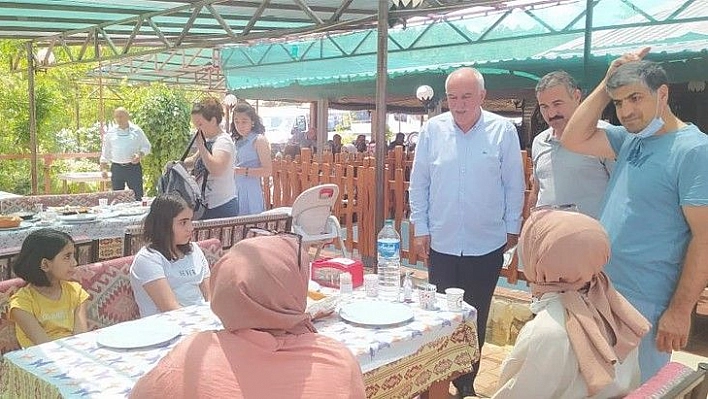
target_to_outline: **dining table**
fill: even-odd
[[[207,304],[187,307],[61,339],[5,354],[0,370],[0,397],[27,398],[120,398],[127,397],[138,379],[152,369],[170,350],[187,336],[197,332],[222,329],[221,322]],[[336,310],[329,315],[315,320],[314,324],[319,333],[340,341],[349,348],[358,361],[364,376],[367,398],[412,398],[419,394],[426,395],[431,386],[445,384],[453,377],[471,370],[472,363],[479,358],[476,325],[476,310],[465,303],[459,311],[448,311],[445,295],[438,294],[432,309],[422,309],[417,300],[404,304],[411,310],[411,319],[403,323],[387,326],[361,325],[344,319],[340,312],[347,304],[382,300],[367,297],[363,290],[355,290],[352,294],[340,296]],[[156,344],[149,346],[114,345],[111,340],[112,335],[129,336],[125,332],[162,324],[177,326],[174,336],[166,335],[160,339],[151,334]]]
[[[20,226],[13,228],[0,229],[0,249],[20,247],[25,238],[33,231],[42,228],[49,227],[63,231],[74,237],[89,237],[93,239],[118,238],[123,237],[126,226],[140,224],[150,208],[142,206],[140,202],[136,202],[110,206],[102,208],[98,207],[91,208],[89,213],[83,219],[80,214],[72,215],[60,215],[62,210],[51,210],[58,214],[54,220],[50,221],[37,215],[32,219],[21,222]]]
[[[98,182],[100,186],[100,191],[105,191],[107,187],[107,183],[111,181],[111,173],[109,172],[105,173],[99,171],[95,172],[70,172],[59,174],[58,179],[62,180],[62,188],[64,193],[68,193],[69,183],[77,183],[84,186],[88,183],[93,183]],[[85,191],[85,188],[81,191]]]

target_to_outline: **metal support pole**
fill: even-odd
[[[379,0],[377,47],[376,103],[376,125],[372,134],[376,144],[375,149],[376,169],[375,178],[376,200],[374,217],[375,225],[374,231],[362,233],[369,234],[377,234],[379,230],[383,227],[384,217],[384,159],[386,152],[385,134],[386,126],[387,73],[387,66],[388,22],[388,18],[389,0]]]
[[[35,93],[35,83],[34,79],[35,75],[35,67],[32,41],[27,43],[28,81],[28,94],[29,116],[29,120],[31,160],[31,191],[32,195],[38,194],[38,178],[37,165],[38,161],[37,150],[37,133]]]
[[[591,77],[590,66],[590,59],[592,55],[592,43],[593,21],[594,0],[586,0],[586,16],[585,20],[584,43],[583,62],[584,74],[583,85],[590,90],[590,81]]]

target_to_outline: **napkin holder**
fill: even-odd
[[[339,288],[339,275],[346,272],[350,273],[352,277],[353,288],[363,285],[363,263],[359,260],[341,258],[323,258],[313,261],[311,267],[311,279],[321,285],[333,288]]]

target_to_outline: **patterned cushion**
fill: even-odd
[[[134,192],[131,190],[121,190],[119,191],[113,191],[73,194],[41,195],[25,196],[9,198],[0,200],[0,212],[5,214],[27,210],[33,210],[36,204],[42,203],[45,207],[51,206],[53,207],[60,206],[83,206],[90,207],[98,205],[99,198],[107,198],[109,203],[114,202],[118,203],[131,202],[135,200]]]
[[[625,397],[625,399],[639,399],[662,398],[673,388],[678,385],[686,378],[690,377],[695,371],[687,366],[676,362],[670,362],[660,369],[658,373],[645,382],[645,383]]]
[[[21,348],[16,338],[14,323],[8,319],[8,307],[10,297],[20,288],[26,285],[25,281],[16,277],[15,279],[0,281],[0,355],[7,352]]]
[[[211,268],[221,257],[222,255],[222,248],[221,241],[216,238],[206,240],[197,242],[196,243],[202,250]]]
[[[133,293],[129,280],[129,269],[134,257],[130,256],[82,266],[75,269],[74,276],[90,295],[87,312],[88,328],[91,330],[138,318],[139,314],[137,304],[134,299]]]

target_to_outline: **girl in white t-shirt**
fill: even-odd
[[[195,244],[190,242],[193,230],[192,223],[193,211],[178,193],[159,195],[153,202],[149,212],[144,221],[144,237],[146,244],[136,255],[130,269],[130,282],[142,317],[191,305],[206,303],[210,299],[209,282],[210,272],[208,263],[201,249]]]

